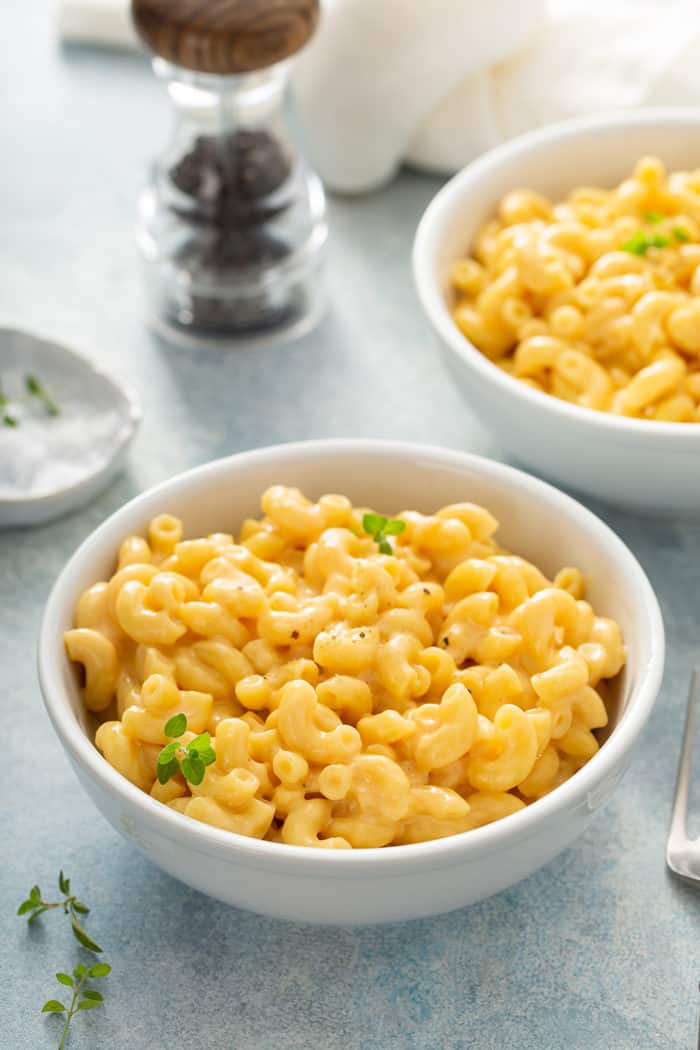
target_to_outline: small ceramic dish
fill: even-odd
[[[34,525],[46,522],[88,502],[111,480],[121,466],[142,415],[136,395],[81,356],[56,343],[20,330],[0,327],[0,391],[2,395],[0,435],[0,528]],[[43,398],[36,390],[45,391]]]
[[[494,214],[501,198],[512,189],[529,188],[561,201],[576,185],[611,187],[621,182],[642,155],[657,155],[670,171],[700,168],[700,108],[671,108],[610,114],[577,119],[528,133],[491,151],[450,180],[430,203],[418,226],[413,253],[414,278],[421,304],[434,330],[451,373],[474,412],[520,463],[569,488],[636,510],[665,514],[700,513],[700,424],[659,422],[630,418],[580,407],[532,388],[499,369],[462,334],[451,317],[449,279],[452,262],[464,256],[481,225]]]
[[[86,540],[62,572],[48,600],[39,638],[39,677],[47,710],[82,786],[115,829],[163,869],[197,889],[236,906],[291,920],[344,924],[408,919],[450,910],[485,898],[531,874],[577,838],[617,786],[656,698],[664,665],[664,631],[657,600],[641,567],[627,547],[603,522],[563,493],[519,471],[485,459],[448,450],[382,441],[337,440],[285,445],[241,454],[196,468],[150,490],[116,512]],[[242,837],[175,812],[129,782],[104,759],[93,743],[96,725],[82,703],[80,675],[66,656],[62,634],[73,625],[74,609],[83,590],[113,572],[118,544],[129,534],[143,532],[152,516],[167,511],[182,518],[186,537],[237,529],[245,518],[256,513],[261,493],[271,484],[296,485],[313,499],[326,492],[344,492],[355,504],[379,507],[388,513],[411,507],[427,513],[447,504],[468,499],[488,507],[500,521],[499,542],[538,564],[551,575],[564,565],[575,564],[587,575],[589,599],[597,611],[620,622],[627,647],[627,665],[615,684],[615,702],[610,705],[610,727],[598,753],[568,781],[525,809],[487,826],[450,837],[411,845],[349,850],[322,850]]]

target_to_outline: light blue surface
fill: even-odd
[[[105,1008],[76,1018],[71,1049],[201,1047],[213,1050],[455,1048],[482,1050],[677,1050],[695,1047],[700,966],[700,894],[667,877],[663,855],[688,672],[697,652],[700,528],[639,520],[605,509],[601,513],[641,557],[660,596],[668,630],[669,656],[664,687],[633,767],[612,802],[578,844],[520,886],[469,910],[411,924],[350,930],[293,926],[235,911],[187,889],[151,866],[109,827],[83,795],[43,711],[34,670],[34,637],[47,590],[71,551],[107,514],[145,487],[187,467],[243,448],[301,438],[353,435],[403,438],[498,454],[456,394],[438,359],[412,291],[408,257],[415,223],[438,183],[408,174],[382,193],[358,200],[335,200],[331,207],[331,312],[320,329],[295,346],[226,356],[170,350],[150,339],[142,324],[138,264],[132,231],[137,190],[168,123],[167,104],[144,62],[136,57],[55,49],[46,0],[27,0],[13,7],[0,47],[3,105],[0,132],[0,321],[25,324],[75,346],[137,385],[147,414],[126,475],[91,508],[41,530],[0,534],[0,667],[2,671],[2,824],[4,848],[0,918],[0,1046],[30,1050],[56,1047],[59,1020],[38,1014],[43,1001],[58,992],[53,971],[74,966],[80,957],[61,914],[49,913],[31,931],[12,913],[34,880],[48,892],[61,866],[94,909],[88,924],[114,967]]]

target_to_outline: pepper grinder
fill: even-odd
[[[164,337],[186,345],[215,344],[223,347],[295,337],[309,330],[320,316],[323,299],[321,272],[326,235],[325,200],[321,182],[292,145],[284,126],[282,107],[290,58],[311,38],[318,19],[319,0],[150,0],[132,0],[132,15],[138,33],[153,54],[153,70],[166,82],[176,117],[169,144],[153,166],[149,184],[140,197],[139,239],[145,262],[150,321]]]

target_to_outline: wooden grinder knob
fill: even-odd
[[[200,0],[132,0],[132,16],[137,32],[151,51],[174,65],[207,74],[226,75],[251,72],[275,64],[300,50],[312,36],[318,19],[319,0],[210,0],[206,4]]]

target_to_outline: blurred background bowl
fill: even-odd
[[[39,673],[46,709],[82,785],[113,828],[167,872],[199,890],[234,905],[281,918],[338,924],[365,923],[414,918],[468,905],[512,885],[547,862],[583,832],[595,811],[608,799],[630,761],[633,747],[657,696],[664,664],[664,633],[658,603],[643,570],[627,547],[606,525],[570,497],[519,471],[486,459],[442,449],[382,441],[336,440],[283,445],[237,455],[193,469],[143,494],[112,515],[81,546],[58,577],[47,603],[39,638]],[[79,670],[67,659],[62,635],[73,623],[75,606],[83,590],[113,573],[118,545],[130,533],[144,533],[150,518],[163,511],[182,517],[186,537],[236,530],[246,517],[258,515],[261,492],[276,483],[300,487],[311,499],[327,492],[345,493],[353,502],[392,514],[411,508],[430,513],[445,504],[467,500],[485,505],[500,520],[499,543],[534,562],[551,576],[564,565],[577,565],[588,576],[587,596],[598,613],[616,618],[624,633],[629,661],[616,682],[608,736],[597,755],[567,782],[523,810],[496,823],[449,838],[413,845],[350,851],[330,851],[296,847],[235,835],[178,814],[137,788],[111,767],[93,745],[95,722],[83,707]]]
[[[529,133],[491,151],[452,178],[431,202],[418,225],[412,261],[417,292],[453,377],[478,418],[516,460],[562,485],[634,510],[664,514],[697,514],[700,510],[700,424],[644,421],[586,409],[533,389],[499,369],[462,334],[451,317],[450,269],[453,262],[467,254],[480,226],[495,214],[500,199],[513,188],[531,188],[559,201],[574,187],[584,185],[613,187],[630,174],[637,160],[644,155],[658,155],[670,171],[700,168],[700,108],[677,108],[632,111],[578,119]]]

